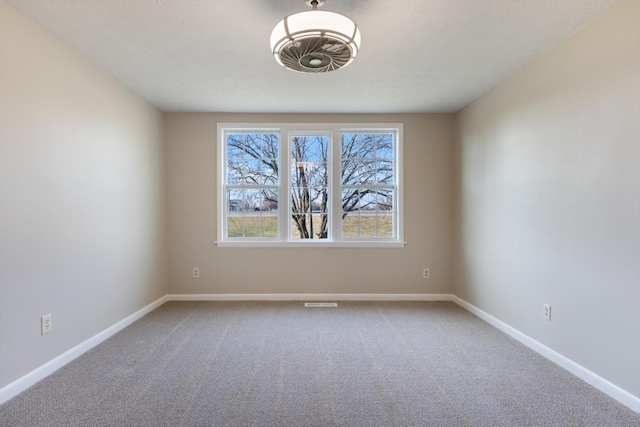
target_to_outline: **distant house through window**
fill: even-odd
[[[273,246],[402,246],[402,125],[341,125],[321,124],[306,125],[294,124],[272,125],[218,124],[219,181],[218,194],[218,245]]]

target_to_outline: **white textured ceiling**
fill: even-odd
[[[286,15],[309,8],[302,0],[5,0],[13,7],[58,37],[141,96],[165,111],[255,112],[342,112],[379,113],[402,112],[455,112],[595,19],[620,0],[326,0],[323,8],[346,14],[356,21],[362,32],[362,48],[356,60],[346,68],[322,75],[294,73],[278,66],[270,53],[269,38],[273,26]]]

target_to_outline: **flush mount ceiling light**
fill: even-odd
[[[330,11],[321,11],[316,9],[323,4],[324,0],[306,0],[307,5],[311,6],[312,10],[295,13],[286,17],[275,26],[271,35],[271,46],[272,52],[277,62],[290,70],[308,73],[320,73],[327,72],[341,68],[349,64],[356,56],[360,47],[361,36],[357,25],[349,18],[344,15]]]

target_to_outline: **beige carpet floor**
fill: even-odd
[[[459,426],[640,426],[640,416],[451,302],[340,302],[338,308],[304,308],[301,302],[169,302],[0,407],[0,426]]]

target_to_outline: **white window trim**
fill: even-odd
[[[215,243],[219,247],[248,247],[335,248],[400,248],[406,245],[404,241],[403,156],[403,123],[217,123],[217,170],[216,174],[217,184],[217,233],[218,239]],[[357,239],[339,240],[341,232],[333,221],[341,216],[340,157],[342,151],[336,148],[340,140],[340,133],[350,131],[371,131],[380,132],[387,131],[396,133],[395,177],[396,187],[396,217],[395,227],[396,239]],[[226,234],[224,217],[225,213],[225,198],[224,193],[226,164],[224,133],[231,131],[245,132],[247,131],[279,133],[281,146],[279,152],[280,165],[278,178],[280,183],[279,200],[285,200],[287,203],[279,203],[279,209],[286,209],[286,215],[279,211],[279,235],[275,238],[262,238],[258,240],[251,240],[247,238],[223,238]],[[288,240],[288,229],[291,225],[291,215],[289,215],[291,192],[289,178],[284,180],[282,174],[285,167],[289,168],[290,154],[289,144],[291,133],[330,133],[330,153],[331,161],[329,165],[331,197],[329,221],[330,236],[326,239]]]

